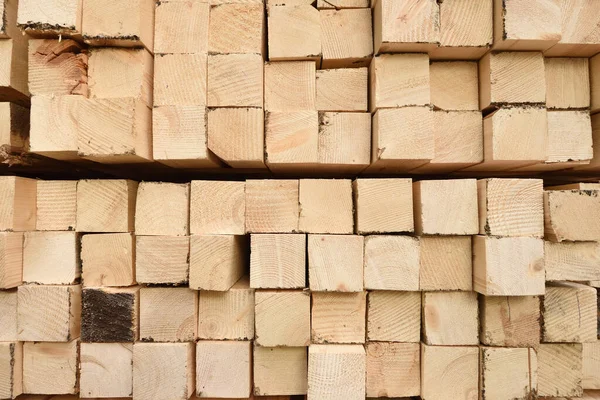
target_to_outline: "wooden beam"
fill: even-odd
[[[45,180],[39,180],[37,183],[37,207],[36,230],[41,231],[71,231],[75,229],[76,223],[76,207],[77,181]]]
[[[582,387],[582,344],[544,344],[539,345],[537,351],[538,373],[538,395],[543,396],[568,396],[581,397],[583,392]]]
[[[320,65],[322,50],[320,23],[320,16],[319,11],[310,4],[286,5],[273,5],[269,4],[267,7],[269,61],[311,60],[315,61]]]
[[[136,284],[135,275],[135,239],[133,235],[129,233],[115,233],[113,234],[87,234],[82,236],[81,241],[81,263],[85,266],[82,270],[82,277],[83,285],[87,287],[112,286],[130,286]]]
[[[545,233],[547,239],[556,242],[560,242],[564,240],[575,241],[593,241],[600,238],[600,227],[593,223],[600,214],[600,193],[596,190],[572,190],[558,191],[544,191]]]
[[[369,291],[368,296],[367,327],[367,340],[370,342],[382,341],[387,342],[406,342],[419,343],[421,336],[421,294],[417,292],[377,291]]]
[[[525,399],[535,395],[537,388],[537,367],[536,354],[534,349],[524,348],[495,348],[481,347],[481,352],[480,356],[481,362],[481,379],[482,385],[479,390],[481,399],[513,398],[515,399],[520,398]]]
[[[319,161],[319,115],[317,111],[310,111],[279,112],[267,112],[265,116],[265,162],[271,171],[290,171],[295,172],[299,170],[316,169]]]
[[[270,289],[298,289],[306,287],[306,236],[302,234],[251,234],[250,239],[251,244],[250,257],[250,284],[251,288]]]
[[[540,297],[532,296],[481,296],[480,301],[480,340],[482,344],[490,346],[513,347],[536,347],[540,344],[541,332],[541,314],[540,310],[541,304]]]
[[[33,179],[11,176],[0,177],[0,192],[4,200],[0,208],[0,231],[11,231],[15,232],[35,230],[36,220],[36,203],[37,181]]]
[[[419,287],[421,291],[455,290],[472,291],[472,242],[471,237],[461,236],[421,236],[419,239],[420,256],[419,277]]]
[[[316,110],[317,92],[316,86],[318,82],[316,76],[315,62],[311,61],[288,61],[284,62],[267,62],[264,66],[264,107],[267,112],[285,112],[311,110]]]
[[[194,342],[197,336],[198,304],[198,293],[188,288],[154,288],[146,287],[140,289],[140,341],[155,342]]]
[[[78,382],[78,368],[79,340],[75,339],[68,342],[61,343],[27,342],[23,344],[23,392],[30,394],[43,394],[47,395],[58,394],[75,394],[79,391]]]
[[[202,397],[233,398],[250,398],[252,384],[252,366],[251,362],[252,342],[248,341],[199,341],[196,346],[196,394]],[[236,379],[232,380],[233,375]]]
[[[0,232],[0,250],[5,255],[0,261],[0,289],[7,289],[16,287],[22,284],[23,264],[23,255],[24,233],[16,232]]]
[[[600,280],[600,244],[593,242],[565,242],[555,243],[546,241],[544,249],[546,281],[589,281]]]
[[[359,8],[367,8],[371,6],[369,0],[317,0],[317,7],[319,10],[326,9],[343,9],[350,8],[348,9]],[[266,1],[272,1],[268,0]]]
[[[365,342],[366,323],[366,304],[367,292],[347,293],[337,293],[315,292],[312,295],[311,320],[311,343],[331,344],[344,343],[348,344]]]
[[[11,101],[26,107],[29,105],[28,72],[28,37],[18,32],[13,32],[12,37],[0,40],[0,101]],[[13,0],[9,1],[16,7],[17,2]],[[14,20],[10,24],[6,26],[15,26]]]
[[[421,343],[421,396],[426,399],[439,400],[451,398],[460,398],[467,393],[472,393],[475,397],[478,392],[479,376],[479,349],[475,346],[431,346]]]
[[[253,366],[254,394],[258,396],[270,396],[305,395],[307,392],[307,368],[308,360],[306,347],[289,347],[269,348],[254,346],[253,357]]]
[[[211,107],[263,107],[263,60],[261,55],[257,54],[209,54],[208,62],[207,105]]]
[[[154,54],[198,54],[208,52],[209,24],[209,17],[210,5],[208,1],[187,3],[179,1],[166,1],[156,4],[155,13],[154,36]]]
[[[352,193],[352,184],[350,180],[304,179],[299,179],[299,206],[300,210],[299,219],[299,231],[309,233],[334,234],[352,234],[354,230]],[[330,212],[335,209],[335,213]]]
[[[420,242],[418,238],[408,236],[372,235],[364,238],[364,283],[366,289],[373,290],[419,291]]]
[[[258,346],[267,347],[298,347],[307,346],[311,341],[311,302],[310,294],[304,291],[260,290],[255,292],[255,342]]]
[[[366,375],[366,393],[368,397],[384,397],[392,396],[397,397],[420,396],[420,347],[419,343],[401,343],[371,342],[366,345],[367,374]]]
[[[322,53],[322,69],[357,67],[368,67],[373,55],[372,18],[370,7],[353,9],[319,10]]]
[[[136,252],[135,267],[136,279],[139,283],[148,284],[158,284],[185,285],[188,281],[190,273],[190,241],[189,237],[183,236],[146,236],[136,235]]]
[[[241,3],[239,4],[227,4],[211,5],[210,9],[208,51],[209,53],[226,54],[244,53],[261,54],[267,54],[264,50],[266,46],[266,27],[264,5],[260,3]]]
[[[340,112],[347,111],[364,112],[368,111],[368,68],[357,68],[321,69],[316,71],[316,109],[320,111],[335,111]],[[265,74],[267,70],[267,66],[265,66]],[[267,77],[265,81],[267,84]]]
[[[82,8],[83,0],[77,0],[65,3],[60,0],[53,0],[45,1],[41,3],[34,0],[20,0],[16,20],[17,25],[26,33],[33,37],[59,36],[74,37],[80,38],[82,30]]]
[[[590,70],[591,101],[591,112],[596,113],[600,111],[600,56],[597,55],[591,58],[589,62]]]
[[[190,186],[188,183],[182,184],[159,182],[141,182],[138,187],[136,205],[135,231],[137,235],[161,235],[184,236],[189,234],[189,206]]]
[[[245,182],[223,181],[193,180],[190,184],[190,232],[192,235],[199,234],[232,234],[241,235],[245,234]]]
[[[246,180],[246,231],[250,233],[292,233],[298,230],[299,208],[298,202],[299,196],[298,192],[299,184],[299,180]]]
[[[77,223],[76,232],[120,232],[125,233],[134,231],[134,217],[138,183],[130,180],[105,180],[82,180],[77,183]]]
[[[139,285],[126,288],[84,288],[82,294],[81,335],[82,342],[107,343],[133,343],[139,339]]]
[[[563,342],[597,342],[597,320],[598,310],[596,302],[597,293],[596,289],[586,285],[568,282],[557,282],[547,286],[544,301],[543,315],[544,321],[542,333],[544,342],[550,343]],[[569,317],[577,315],[577,322]]]
[[[30,113],[28,109],[17,104],[3,101],[0,105],[0,148],[7,153],[21,153],[29,149],[30,121]]]
[[[548,108],[557,109],[586,108],[590,107],[590,70],[588,58],[545,58],[546,103]]]
[[[365,398],[366,355],[363,345],[311,345],[309,349],[308,370],[308,398],[313,399],[330,398],[356,400]]]
[[[0,396],[4,398],[11,399],[15,398],[23,393],[23,346],[22,342],[12,341],[8,341],[0,343],[0,377],[2,380],[2,384],[0,387]]]
[[[79,254],[79,242],[80,238],[77,233],[70,231],[58,232],[26,232],[24,236],[23,253],[23,281],[26,283],[48,285],[68,285],[77,283],[81,273],[81,264]]]
[[[430,65],[430,80],[431,102],[434,108],[449,111],[470,111],[479,110],[478,66],[477,62],[459,61],[449,61],[445,62],[432,62]]]
[[[574,57],[591,57],[600,51],[600,36],[597,30],[597,26],[600,21],[597,16],[600,14],[600,4],[586,0],[565,0],[560,2],[561,28],[562,37],[559,42],[550,49],[546,50],[545,55],[551,57],[563,56]]]
[[[0,291],[0,342],[10,342],[18,340],[18,326],[17,328],[18,310],[17,304],[18,294],[17,289],[10,290],[6,290]]]
[[[352,235],[308,235],[308,270],[310,287],[311,291],[359,292],[363,290],[363,257],[364,237]]]
[[[208,70],[207,55],[204,53],[196,54],[172,54],[156,55],[154,62],[154,97],[153,102],[154,106],[205,106],[207,103],[207,80]]]
[[[477,294],[474,292],[424,292],[422,296],[423,317],[422,327],[424,342],[429,345],[477,345],[479,342],[479,334],[478,327],[479,319]],[[462,322],[456,325],[456,321]]]
[[[600,389],[600,341],[590,343],[586,343],[582,344],[583,372],[582,385],[583,389]]]
[[[245,236],[237,235],[194,235],[189,238],[190,243],[189,270],[189,287],[196,290],[227,291],[246,273],[247,242]]]
[[[81,398],[106,397],[128,397],[132,395],[133,387],[133,343],[81,343],[79,356],[80,360],[80,372],[79,376],[80,394]]]

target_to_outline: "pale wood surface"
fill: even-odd
[[[493,5],[492,1],[484,1],[474,2],[467,0],[450,0],[445,2],[439,3],[440,15],[440,46],[439,51],[448,48],[448,54],[453,56],[455,53],[458,57],[451,58],[463,58],[459,56],[463,51],[473,53],[473,58],[477,59],[485,53],[491,45],[493,41]],[[432,54],[437,57],[437,52],[433,50]]]
[[[419,238],[420,257],[419,274],[419,288],[423,291],[450,290],[457,290],[472,291],[472,258],[471,237],[459,236],[423,236]]]
[[[299,196],[298,192],[299,184],[298,180],[248,180],[246,183],[246,231],[250,233],[291,233],[298,230],[299,208],[298,202]]]
[[[330,234],[351,234],[354,230],[352,192],[352,184],[350,180],[302,179],[299,182],[299,206],[300,210],[299,219],[299,228],[300,232]]]
[[[541,344],[537,350],[538,372],[538,394],[541,396],[568,396],[581,397],[582,393],[582,344]]]
[[[61,231],[74,230],[76,225],[77,189],[77,181],[38,180],[37,185],[37,205],[36,230],[41,231]]]
[[[482,344],[493,346],[516,347],[535,347],[540,343],[541,329],[540,297],[532,296],[504,297],[498,296],[483,296],[480,303],[480,339]]]
[[[196,396],[203,397],[249,398],[252,384],[251,373],[252,367],[251,363],[252,341],[199,341],[196,347]]]
[[[27,97],[29,94],[28,85],[27,66],[27,55],[28,49],[26,36],[17,33],[14,38],[8,39],[4,39],[0,41],[0,87],[2,90],[1,98],[5,101],[14,101],[24,106],[28,105],[28,101]]]
[[[22,284],[23,262],[23,254],[24,234],[17,232],[0,232],[0,246],[2,257],[0,257],[0,288],[4,289],[16,287]]]
[[[129,343],[81,343],[80,348],[80,373],[79,377],[80,391],[80,396],[85,398],[100,397],[128,397],[132,396],[133,390],[133,344]]]
[[[139,235],[162,235],[183,236],[189,234],[189,200],[190,185],[161,182],[142,182],[138,187],[135,218],[135,232]]]
[[[194,342],[197,336],[198,304],[198,293],[188,288],[140,288],[140,341],[165,342]]]
[[[75,339],[68,342],[62,343],[53,343],[27,342],[23,344],[23,392],[31,394],[76,394],[78,389],[77,381],[79,345],[79,341]]]
[[[525,399],[535,395],[536,388],[532,383],[532,375],[537,372],[531,371],[530,358],[536,354],[530,355],[533,350],[526,348],[513,349],[503,348],[491,348],[481,347],[481,378],[482,386],[480,389],[484,399]]]
[[[250,263],[250,286],[254,288],[290,289],[306,287],[306,236],[302,234],[251,234],[250,239],[251,244]]]
[[[78,136],[77,110],[81,103],[85,101],[85,97],[78,95],[68,95],[53,97],[43,96],[33,96],[31,102],[30,141],[30,152],[39,154],[56,159],[75,160],[79,158],[77,153],[78,149],[77,134]]]
[[[320,61],[322,48],[320,26],[320,15],[318,10],[311,5],[303,1],[305,4],[285,5],[268,5],[267,9],[268,27],[268,38],[269,58],[271,61],[278,60],[301,60],[310,59]]]
[[[422,330],[425,343],[432,345],[477,345],[479,342],[478,322],[478,309],[477,294],[474,292],[424,292],[422,301],[423,313]]]
[[[225,54],[232,53],[249,53],[262,54],[265,44],[265,34],[266,26],[264,14],[264,7],[261,3],[251,4],[241,3],[243,4],[222,4],[217,6],[213,5],[210,8],[208,50],[211,53]]]
[[[363,290],[363,257],[364,237],[352,235],[308,235],[308,268],[310,288],[313,291],[359,292]]]
[[[241,235],[245,233],[245,182],[225,181],[209,181],[197,180],[190,183],[190,232],[192,235],[199,234],[234,234]]]
[[[370,0],[317,0],[317,9],[333,9],[356,8],[366,8],[370,7]],[[307,1],[305,0],[297,0],[300,1]],[[266,1],[272,1],[268,0]]]
[[[78,337],[80,333],[81,299],[81,289],[80,285],[60,286],[21,285],[18,290],[18,337],[20,341],[66,342]]]
[[[30,144],[28,132],[30,132],[30,118],[29,109],[21,106],[15,103],[5,102],[0,104],[0,121],[3,121],[0,125],[0,145],[3,150],[9,152],[20,152],[30,148]]]
[[[88,287],[101,286],[129,286],[135,284],[135,239],[133,235],[129,233],[117,233],[113,234],[96,234],[84,235],[81,239],[81,252],[82,274],[83,285]]]
[[[416,343],[420,341],[421,321],[421,294],[416,292],[372,291],[368,293],[367,332],[367,341],[374,341],[405,342],[412,342]]]
[[[281,346],[290,347],[307,346],[311,341],[311,319],[311,302],[310,293],[303,291],[279,291],[267,290],[255,292],[255,341],[257,345],[265,347],[274,347]]]
[[[370,164],[371,128],[371,117],[370,113],[338,112],[319,112],[318,155],[319,169],[343,173],[345,171],[358,173]]]
[[[358,234],[394,232],[414,232],[412,189],[412,179],[355,179],[353,184],[356,230]]]
[[[365,399],[366,354],[362,345],[310,345],[309,350],[308,373],[308,400],[314,400],[318,399],[329,400],[339,399],[356,400]]]
[[[242,278],[234,285],[229,290],[221,292],[203,290],[199,292],[198,335],[199,339],[228,340],[250,340],[254,338],[255,304],[255,293],[253,289],[250,289],[247,279]]]
[[[135,267],[136,281],[140,283],[151,284],[166,284],[179,285],[184,284],[188,281],[190,274],[190,238],[185,236],[136,236],[136,246]]]
[[[372,21],[371,8],[356,8],[358,9],[340,10],[320,10],[320,29],[322,52],[322,68],[326,69],[331,68],[368,66],[373,54]]]
[[[444,110],[479,110],[479,104],[478,71],[476,62],[452,61],[450,62],[432,62],[430,65],[430,79],[431,103],[437,108]]]
[[[174,54],[156,55],[154,62],[154,106],[166,105],[189,106],[205,106],[207,103],[207,84],[208,66],[207,55],[203,53],[196,54]]]
[[[479,231],[480,235],[504,236],[522,236],[542,238],[544,234],[543,219],[543,181],[539,179],[502,179],[491,178],[478,180],[479,216]]]
[[[51,34],[80,35],[82,26],[82,0],[71,1],[57,0],[51,0],[40,2],[33,0],[20,0],[16,23],[30,35],[53,33]]]
[[[0,344],[0,375],[2,379],[0,382],[0,396],[9,399],[15,398],[23,393],[22,373],[23,363],[22,365],[23,350],[22,342],[4,342]]]
[[[79,251],[79,237],[77,233],[73,232],[28,232],[24,234],[23,255],[23,281],[27,283],[56,285],[65,284],[74,284],[81,275],[81,269]]]
[[[367,292],[347,293],[334,293],[316,292],[312,294],[311,323],[311,343],[333,344],[334,343],[365,343],[366,315],[366,302]]]
[[[544,342],[597,342],[597,317],[598,313],[597,302],[597,292],[595,288],[585,285],[567,282],[560,282],[547,286],[544,301],[543,317],[544,321],[542,334]]]
[[[474,290],[486,296],[512,296],[543,295],[545,282],[544,263],[544,247],[543,240],[537,238],[521,237],[504,237],[482,236],[478,235],[473,238],[473,282]]]
[[[263,60],[261,55],[257,54],[212,54],[208,56],[208,70],[207,105],[211,107],[263,107]]]
[[[311,61],[289,61],[285,62],[269,62],[264,65],[264,107],[266,111],[287,111],[316,110],[317,94],[317,75],[315,62]],[[323,73],[319,72],[319,76]]]
[[[229,290],[245,273],[247,252],[246,237],[239,235],[194,235],[189,238],[190,242],[189,259],[189,287],[198,290],[203,290],[224,291]]]
[[[366,379],[366,393],[368,397],[416,396],[420,395],[420,347],[419,343],[381,343],[371,342],[366,345],[367,372]]]
[[[592,343],[586,343],[582,344],[582,356],[583,370],[582,387],[585,389],[600,389],[600,340]]]
[[[338,69],[320,69],[316,71],[316,109],[320,111],[368,111],[368,68],[340,68]]]
[[[547,113],[548,121],[548,138],[547,163],[565,163],[581,161],[590,161],[593,157],[593,144],[591,118],[588,111],[550,111]]]
[[[319,113],[315,111],[305,110],[301,111],[282,112],[276,111],[266,113],[265,130],[265,161],[271,170],[296,168],[298,165],[314,167],[319,161]]]
[[[209,13],[210,7],[209,2],[192,1],[194,2],[169,1],[157,4],[155,11],[154,40],[154,52],[157,54],[198,54],[208,51],[209,19]]]
[[[365,237],[364,256],[364,280],[365,288],[371,290],[388,290],[419,291],[420,254],[420,243],[418,238],[407,236],[395,236],[373,235]]]
[[[307,393],[307,349],[304,347],[291,347],[269,348],[255,346],[253,353],[253,364],[254,394],[260,396],[270,396],[274,394],[281,395],[303,395]]]
[[[546,279],[548,281],[575,281],[600,280],[600,245],[595,242],[567,242],[555,243],[547,241],[544,248]]]
[[[591,101],[591,111],[594,113],[600,111],[600,56],[596,56],[591,58],[589,62],[590,70]]]
[[[4,342],[17,341],[18,337],[17,319],[18,311],[17,305],[18,293],[16,288],[12,290],[5,290],[0,292],[0,341]]]
[[[178,400],[187,400],[194,392],[194,371],[195,367],[194,352],[194,347],[192,343],[135,343],[133,347],[133,399],[140,399],[156,400],[167,398]]]
[[[600,237],[600,225],[595,223],[600,216],[600,191],[596,190],[576,190],[556,191],[544,191],[545,230],[546,238],[552,241],[560,242],[564,240],[575,241],[583,241],[598,240]]]
[[[421,348],[421,397],[429,400],[458,399],[474,400],[478,398],[479,350],[477,346],[429,346],[422,343]]]
[[[545,54],[552,57],[563,56],[591,57],[597,53],[600,49],[599,43],[600,39],[600,34],[597,29],[597,16],[600,11],[600,6],[597,2],[585,0],[564,0],[560,2],[561,28],[561,37],[559,42],[554,46],[546,51]]]
[[[36,220],[36,204],[37,180],[12,176],[0,177],[0,198],[2,202],[0,209],[0,231],[26,231],[35,230]]]
[[[564,109],[577,108],[586,108],[590,106],[590,69],[588,59],[584,58],[545,58],[546,92],[546,103],[548,108]]]

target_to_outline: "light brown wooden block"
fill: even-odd
[[[594,113],[600,111],[600,56],[595,56],[590,59],[589,63],[590,69],[590,79],[591,97],[590,95],[591,103],[591,112]]]
[[[62,160],[78,160],[78,132],[79,126],[75,117],[80,106],[86,99],[79,95],[65,95],[56,97],[42,96],[33,96],[31,100],[31,114],[29,142],[30,152],[42,155],[50,158]]]
[[[253,360],[254,394],[260,396],[287,395],[303,395],[307,393],[307,349],[303,347],[268,348],[256,346],[254,347]]]
[[[311,291],[359,292],[363,290],[363,254],[364,240],[363,236],[347,235],[308,235],[308,259],[309,281]]]
[[[594,223],[600,216],[600,192],[597,190],[571,190],[559,191],[544,191],[545,233],[547,239],[557,242],[565,240],[572,241],[593,241],[600,239],[600,226]]]
[[[480,398],[485,399],[527,399],[535,395],[536,387],[535,380],[538,371],[532,368],[532,363],[535,367],[536,363],[531,357],[535,358],[536,354],[533,349],[523,348],[490,348],[482,347],[480,356],[481,358],[481,377]]]
[[[593,242],[568,242],[554,243],[546,240],[544,249],[546,281],[577,281],[600,280],[600,244]]]
[[[500,0],[494,0],[494,50],[514,50],[518,51],[529,50],[546,50],[556,44],[562,38],[561,19],[561,1],[557,0],[543,1],[545,0],[528,1],[520,0],[507,3]]]
[[[308,370],[308,400],[323,399],[340,399],[357,400],[365,398],[366,354],[362,345],[311,345],[309,349]]]
[[[479,353],[479,349],[475,346],[460,347],[456,346],[429,346],[421,343],[421,397],[430,400],[440,400],[452,398],[478,398]]]
[[[430,51],[432,58],[437,59],[472,59],[477,60],[487,52],[493,41],[493,1],[489,0],[474,2],[467,0],[451,0],[444,3],[439,3],[440,15],[439,27],[440,31],[440,46]]]
[[[286,4],[282,5],[268,5],[267,9],[268,29],[268,52],[270,61],[307,60],[314,60],[320,63],[322,51],[322,42],[320,26],[320,13],[309,3],[305,4],[289,5]]]
[[[88,96],[88,55],[84,53],[83,46],[74,40],[68,39],[64,40],[46,39],[33,39],[29,41],[28,56],[28,85],[31,95],[46,95],[50,96],[67,95],[79,95]]]
[[[595,342],[597,338],[597,318],[598,310],[596,302],[597,290],[589,286],[576,283],[560,282],[547,286],[544,302],[543,316],[544,320],[543,329],[543,342]],[[572,317],[576,315],[576,320]]]
[[[429,105],[431,101],[430,89],[429,58],[426,54],[385,54],[375,57],[372,61],[370,68],[370,109],[372,113],[380,108]],[[423,3],[431,0],[416,0]],[[390,1],[384,0],[381,3]]]
[[[50,285],[54,284],[58,285],[63,284],[75,284],[81,273],[81,268],[79,256],[79,237],[77,233],[73,232],[28,232],[24,234],[23,255],[23,282],[28,283]]]
[[[203,53],[197,54],[173,54],[157,55],[154,60],[154,106],[174,105],[179,106],[205,106],[207,103],[207,88],[208,66],[207,55]]]
[[[541,344],[537,350],[538,374],[538,395],[543,396],[568,396],[581,397],[582,393],[582,344]]]
[[[544,266],[544,247],[543,240],[537,238],[523,237],[509,237],[475,236],[473,240],[473,286],[475,291],[487,296],[512,296],[543,295],[545,279]]]
[[[471,238],[463,236],[423,236],[419,238],[420,257],[419,274],[419,286],[421,291],[452,290],[457,290],[472,291],[472,259]]]
[[[262,109],[256,108],[217,108],[208,110],[208,122],[207,141],[208,149],[228,165],[234,168],[264,168],[264,114]]]
[[[253,234],[249,236],[251,241],[250,262],[250,286],[254,288],[277,289],[287,289],[304,288],[306,284],[306,236],[302,234]]]
[[[135,206],[138,186],[137,182],[126,180],[105,180],[82,180],[77,183],[77,224],[76,231],[81,232],[134,232],[134,224]]]
[[[28,49],[26,36],[17,33],[14,38],[8,39],[2,39],[0,42],[0,69],[1,73],[0,80],[0,101],[10,101],[15,102],[23,106],[28,106],[29,102],[28,77],[27,69],[28,71],[27,55]]]
[[[596,54],[600,51],[600,34],[597,29],[599,20],[600,6],[597,2],[586,0],[566,0],[560,2],[561,11],[561,30],[562,36],[559,42],[551,48],[545,51],[545,55],[552,57],[564,56],[571,57],[590,57]]]
[[[319,112],[318,153],[318,170],[337,172],[335,173],[350,172],[357,173],[365,169],[370,164],[371,148],[371,113],[333,112]]]
[[[420,247],[419,239],[408,236],[394,236],[374,235],[365,237],[364,242],[364,280],[365,288],[371,290],[386,290],[419,291]]]
[[[41,2],[33,0],[21,0],[19,3],[18,12],[16,21],[20,28],[32,37],[50,35],[80,36],[82,27],[82,1],[78,0],[66,2],[59,0],[52,0]]]
[[[294,171],[298,169],[305,170],[310,167],[314,169],[318,166],[319,158],[319,114],[315,111],[294,111],[292,112],[267,112],[265,116],[265,161],[271,170],[287,170]]]
[[[483,119],[484,145],[484,162],[465,170],[470,172],[503,171],[540,163],[547,159],[548,137],[548,121],[546,108],[537,107],[524,107],[501,108]]]
[[[478,309],[477,294],[474,292],[425,292],[422,299],[423,315],[422,329],[425,343],[432,345],[477,345],[479,342],[478,327]]]
[[[76,339],[63,343],[42,343],[36,342],[23,344],[23,392],[31,394],[74,394],[78,392],[77,376],[78,366],[79,341]]]
[[[162,235],[183,236],[189,234],[189,201],[190,191],[189,184],[180,184],[160,182],[141,182],[138,188],[136,206],[135,232],[139,235]]]
[[[190,232],[192,235],[197,234],[236,234],[241,235],[245,233],[245,182],[225,181],[209,181],[197,180],[190,183]]]
[[[469,235],[476,234],[478,230],[477,199],[477,182],[472,179],[456,179],[452,180],[441,180],[419,181],[413,183],[413,195],[415,222],[415,231],[420,235]]]
[[[96,162],[109,163],[148,162],[152,160],[152,111],[144,102],[132,97],[105,99],[84,99],[77,103],[79,107],[76,111],[79,127],[77,141],[78,155]]]
[[[592,132],[593,147],[597,149],[600,144],[600,114],[595,114],[591,116]],[[600,170],[600,155],[596,152],[593,157],[588,164],[586,164],[576,167],[576,169],[587,170],[592,171],[596,171]]]
[[[161,284],[182,285],[188,282],[190,274],[190,237],[164,236],[136,236],[136,252],[135,265],[136,281],[140,283],[151,284]]]
[[[291,233],[298,230],[299,208],[298,202],[299,196],[299,184],[298,180],[246,180],[246,231],[250,233]]]
[[[226,54],[235,53],[249,53],[262,54],[265,47],[265,28],[264,6],[261,4],[228,4],[212,5],[210,8],[210,17],[208,47],[210,53]]]
[[[436,1],[428,0],[410,0],[406,2],[399,2],[392,0],[375,1],[373,18],[374,30],[374,49],[376,54],[394,52],[426,52],[435,48],[440,43],[440,12],[439,5]]]
[[[316,292],[312,294],[311,325],[311,343],[322,343],[326,344],[341,343],[365,343],[366,309],[367,292],[347,293],[332,293]]]
[[[133,235],[128,233],[118,233],[114,234],[92,234],[84,235],[81,239],[81,252],[82,274],[83,285],[88,287],[107,286],[129,286],[135,284],[135,239]]]
[[[36,230],[41,231],[67,231],[74,230],[76,225],[77,189],[77,181],[38,180],[37,185],[37,196],[36,194],[37,207]]]
[[[247,248],[246,237],[239,235],[194,235],[189,238],[190,243],[189,270],[189,288],[199,290],[225,291],[230,289],[246,272]]]
[[[0,397],[8,399],[13,399],[22,394],[23,390],[23,347],[21,342],[18,342],[6,342],[0,343]]]
[[[134,47],[144,46],[152,53],[154,38],[154,12],[155,6],[154,2],[146,0],[121,0],[111,1],[110,6],[103,0],[83,0],[82,27],[82,32],[85,42],[93,46],[111,46]]]
[[[548,121],[548,144],[546,162],[540,166],[533,166],[529,169],[557,168],[563,166],[569,166],[589,163],[593,156],[593,135],[589,111],[548,111],[547,115]]]
[[[288,112],[293,111],[312,110],[316,110],[316,90],[317,79],[315,62],[311,61],[288,61],[284,62],[269,62],[264,64],[264,107],[266,111],[283,111]]]
[[[312,233],[347,234],[353,233],[353,224],[352,186],[350,180],[301,179],[299,182],[299,206],[300,210],[299,221],[299,230],[303,232]],[[332,213],[331,210],[337,210]]]
[[[480,106],[482,110],[490,106],[514,103],[519,104],[529,103],[536,104],[543,104],[546,100],[546,92],[544,59],[541,52],[502,52],[500,53],[487,53],[479,62]]]
[[[339,69],[321,69],[316,71],[316,109],[320,111],[368,111],[368,68],[341,68]]]
[[[29,109],[14,103],[4,102],[0,104],[0,146],[6,153],[17,152],[21,152],[25,151],[30,147],[29,142],[30,122]]]
[[[250,397],[252,382],[251,375],[252,365],[251,360],[252,342],[248,341],[199,341],[196,346],[196,395],[203,397],[232,398],[246,398]],[[237,378],[232,380],[232,375]]]
[[[255,302],[255,291],[249,287],[248,279],[242,278],[228,290],[220,292],[200,290],[199,298],[198,337],[201,339],[224,340],[251,340],[254,338]]]
[[[409,107],[390,109],[381,109],[376,112],[373,117],[371,169],[380,172],[406,172],[429,162],[435,155],[433,110],[427,106]]]
[[[255,341],[258,346],[269,347],[283,346],[287,347],[306,346],[311,342],[310,320],[311,310],[310,293],[302,291],[274,291],[256,291],[255,296]]]
[[[479,110],[479,104],[478,71],[476,62],[454,61],[450,62],[432,62],[430,65],[430,77],[431,103],[437,108],[450,111],[464,110]]]
[[[153,80],[154,60],[151,53],[144,49],[99,48],[90,51],[88,77],[89,92],[90,98],[109,98],[132,97],[140,100],[151,108],[153,104]]]
[[[195,366],[194,353],[194,345],[190,343],[135,343],[133,347],[133,398],[137,400],[152,398],[167,398],[175,400],[188,400],[194,392],[194,370]]]
[[[7,232],[0,232],[0,252],[4,255],[0,260],[0,288],[3,289],[11,288],[19,286],[22,282],[23,266],[23,255],[24,233]]]
[[[351,8],[349,9],[358,8],[366,8],[370,7],[370,1],[368,0],[317,0],[317,8],[321,10],[322,9],[340,9]]]
[[[261,55],[257,54],[212,54],[208,56],[208,75],[207,98],[207,105],[211,107],[263,107],[263,60]]]
[[[586,343],[582,344],[582,352],[583,372],[582,385],[583,389],[600,389],[600,341],[592,343]]]
[[[543,189],[548,190],[600,190],[600,183],[596,183],[592,181],[592,182],[567,183],[560,185],[547,186]]]
[[[356,8],[358,9],[336,10],[320,10],[320,29],[322,52],[322,68],[332,68],[365,67],[369,65],[373,54],[372,21],[371,8]]]
[[[18,296],[17,289],[0,291],[0,341],[4,342],[15,341],[18,339],[17,318],[18,309],[17,308],[17,298]]]
[[[367,331],[367,341],[374,341],[405,342],[412,342],[416,343],[420,341],[421,321],[421,294],[416,292],[373,291],[368,294]]]
[[[0,231],[22,231],[35,230],[36,220],[36,203],[37,181],[33,179],[11,176],[0,177],[0,190],[3,200],[0,210]]]
[[[154,39],[154,50],[155,54],[198,54],[208,52],[209,18],[209,13],[210,7],[209,2],[205,2],[195,1],[191,2],[171,1],[166,1],[156,5],[155,12]]]
[[[412,179],[395,179],[357,179],[353,182],[354,204],[355,210],[356,232],[360,234],[392,232],[414,232],[414,223],[412,205]]]
[[[539,179],[502,179],[491,178],[478,180],[479,216],[479,231],[480,235],[504,236],[525,236],[542,238],[544,233],[543,222],[543,181]]]
[[[590,78],[589,73],[590,71],[588,59],[584,58],[545,58],[546,92],[546,103],[548,108],[555,109],[586,108],[590,106]]]
[[[536,347],[540,343],[541,329],[540,297],[532,296],[506,297],[496,296],[482,296],[480,302],[480,343],[490,346],[515,347]]]
[[[67,342],[79,336],[80,332],[81,298],[81,289],[80,285],[62,286],[21,285],[18,290],[18,339],[22,341]]]
[[[375,343],[371,342],[366,345],[367,374],[366,377],[366,393],[368,397],[395,397],[416,396],[420,395],[420,343]]]
[[[131,397],[133,390],[133,344],[129,343],[81,343],[80,352],[80,374],[79,378],[80,390],[80,396],[83,398],[89,398],[96,397],[100,398],[109,397]]]
[[[140,341],[157,342],[194,342],[197,336],[198,302],[198,293],[188,288],[140,288]]]

